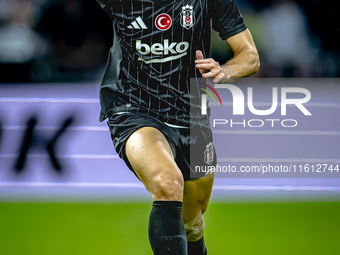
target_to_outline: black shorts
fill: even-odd
[[[134,172],[133,168],[128,161],[125,151],[125,144],[130,135],[142,127],[153,127],[159,130],[166,138],[172,150],[176,162],[183,175],[185,181],[187,180],[200,178],[208,174],[211,170],[211,166],[216,166],[217,158],[213,142],[211,129],[204,127],[193,127],[189,128],[175,127],[170,126],[151,116],[139,113],[123,113],[119,114],[115,114],[110,117],[108,124],[111,133],[111,137],[116,151],[120,157],[124,160],[127,166]]]

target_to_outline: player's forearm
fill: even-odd
[[[234,57],[234,58],[229,61],[224,65],[221,66],[223,72],[227,78],[240,78],[249,76],[256,73],[259,69],[260,65],[259,56],[257,51],[256,48],[251,48],[247,47],[242,49],[239,52],[235,52]]]

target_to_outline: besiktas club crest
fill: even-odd
[[[189,30],[190,28],[194,26],[195,22],[195,12],[193,10],[193,6],[192,6],[187,5],[182,7],[182,10],[180,22],[182,26],[183,27]]]
[[[205,156],[204,154],[204,162],[209,165],[211,165],[213,163],[214,157],[214,148],[212,143],[210,143],[212,142],[208,143],[204,152]]]

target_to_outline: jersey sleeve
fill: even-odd
[[[112,1],[108,0],[95,0],[103,7],[104,7],[110,2]]]
[[[224,40],[228,39],[228,38],[237,34],[247,29],[242,16],[239,11],[235,0],[210,0],[212,5],[210,11],[211,9],[210,15],[212,19],[212,26],[215,31],[219,32],[220,37]]]

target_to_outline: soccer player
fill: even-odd
[[[244,77],[255,73],[259,67],[259,60],[257,51],[250,33],[246,26],[234,0],[97,0],[113,20],[114,33],[113,44],[110,51],[108,65],[100,88],[101,112],[100,121],[110,118],[108,122],[115,150],[151,194],[153,200],[153,204],[149,219],[149,241],[155,255],[197,255],[208,254],[203,238],[204,228],[203,215],[207,208],[213,185],[213,174],[204,175],[195,172],[190,165],[192,161],[201,166],[216,165],[216,155],[212,140],[212,134],[209,123],[210,113],[204,115],[200,114],[200,105],[191,103],[191,98],[200,98],[200,87],[191,88],[189,78],[208,78],[216,82],[222,82],[231,78]],[[234,52],[234,58],[223,66],[209,57],[211,23],[214,30],[218,31],[222,39],[227,41]],[[198,153],[190,158],[190,146],[198,147]]]

